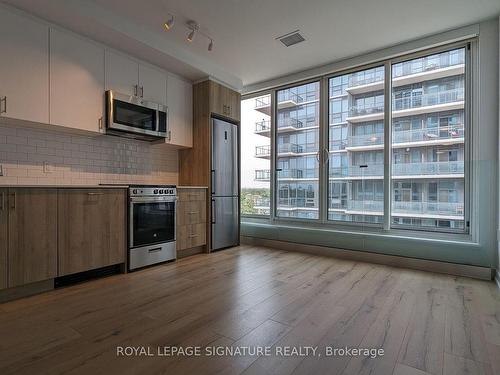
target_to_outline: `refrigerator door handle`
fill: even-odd
[[[211,202],[211,224],[216,224],[215,215],[216,217],[215,208],[215,199],[212,199]]]
[[[216,188],[215,185],[215,171],[213,168],[211,171],[211,194],[214,195],[215,193]]]

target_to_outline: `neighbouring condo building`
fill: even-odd
[[[328,150],[320,148],[320,82],[313,82],[276,91],[276,213],[277,217],[319,218],[319,169],[320,153],[328,153],[328,220],[343,222],[378,223],[383,222],[384,202],[384,146],[384,110],[384,67],[380,66],[333,77],[328,80]],[[392,145],[391,184],[392,188],[391,223],[395,226],[423,227],[433,229],[460,230],[464,228],[464,161],[465,157],[464,140],[465,49],[455,49],[392,65]],[[268,139],[255,149],[255,158],[271,159],[270,139],[271,135],[271,101],[268,95],[255,98],[255,110],[262,114],[262,120],[255,123],[255,133]],[[255,208],[259,213],[269,214],[270,199],[256,197]],[[259,169],[255,171],[255,181],[270,181],[270,169]]]

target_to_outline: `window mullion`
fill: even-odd
[[[391,181],[392,153],[392,72],[392,65],[390,61],[387,61],[384,65],[384,222],[383,224],[384,230],[389,230],[391,223],[391,213],[392,191]]]

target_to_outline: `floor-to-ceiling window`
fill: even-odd
[[[241,105],[241,193],[241,215],[253,215],[270,216],[270,180],[271,132],[271,94],[266,94],[253,98],[242,100]]]
[[[270,95],[252,99],[266,102],[259,112],[275,116],[267,119],[274,129],[255,128],[254,132],[264,138],[256,146],[254,156],[268,163],[256,172],[267,185],[273,187],[273,201],[267,200],[268,208],[260,213],[270,214],[270,207],[275,207],[271,220],[311,219],[324,224],[368,224],[386,229],[405,229],[448,232],[467,232],[469,225],[468,175],[471,167],[468,163],[469,148],[467,132],[469,100],[466,93],[470,78],[467,67],[468,55],[467,43],[455,47],[435,49],[428,53],[414,53],[405,58],[389,59],[373,65],[319,78],[306,83],[274,89]]]
[[[280,90],[276,94],[276,189],[277,193],[276,206],[276,216],[289,218],[318,219],[319,215],[319,165],[318,161],[320,116],[319,108],[320,98],[320,82],[313,82]]]
[[[328,81],[329,90],[328,141],[329,164],[328,177],[328,220],[347,222],[368,223],[382,223],[384,206],[384,66],[380,66],[331,77]]]
[[[465,163],[466,156],[465,147],[465,48],[459,48],[407,60],[392,65],[392,176],[393,194],[391,208],[391,226],[396,227],[405,227],[413,229],[456,230],[463,230],[465,223]]]

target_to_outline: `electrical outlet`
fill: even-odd
[[[48,162],[44,162],[43,167],[43,172],[46,173],[52,173],[53,171],[53,165],[52,165]]]

